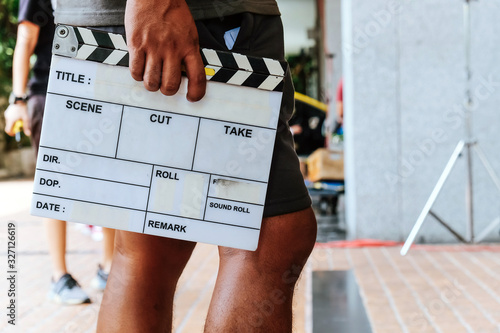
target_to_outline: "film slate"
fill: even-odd
[[[128,53],[124,36],[77,27],[57,26],[53,49],[53,55],[31,210],[34,215],[160,236],[251,250],[257,248],[282,94],[283,80],[287,66],[285,62],[205,49],[201,50],[208,82],[206,95],[200,102],[191,103],[186,100],[187,79],[183,77],[180,91],[174,96],[167,97],[158,92],[150,92],[131,78],[128,68]]]

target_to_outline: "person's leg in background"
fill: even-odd
[[[67,271],[65,256],[66,246],[66,222],[64,221],[47,218],[44,218],[43,221],[46,232],[47,243],[49,250],[50,257],[52,265],[52,275],[51,277],[53,281],[58,281]]]
[[[185,266],[191,255],[196,243],[118,230],[116,234],[115,253],[99,314],[97,326],[97,332],[103,333],[128,332],[126,333],[171,332],[172,320],[173,299],[177,282]]]
[[[66,250],[66,221],[44,218],[44,224],[46,231],[49,254],[52,263],[53,271],[51,281],[52,281],[49,293],[48,295],[49,299],[58,303],[71,305],[76,304],[89,303],[90,299],[77,282],[67,271],[65,256]]]
[[[50,299],[63,304],[78,304],[91,302],[88,295],[84,292],[74,278],[68,273],[65,256],[66,252],[66,231],[67,225],[66,221],[45,218],[43,220],[47,238],[50,257],[52,265],[52,285],[49,294]],[[92,281],[92,286],[96,289],[101,291],[105,289],[108,276],[111,267],[114,245],[115,229],[103,228],[103,250],[101,262],[99,265],[96,277]]]
[[[111,267],[112,259],[114,251],[115,233],[115,229],[105,228],[103,228],[103,251],[102,260],[100,264],[105,272],[109,273]]]
[[[48,297],[52,300],[64,304],[78,304],[91,302],[88,295],[84,292],[74,278],[67,271],[65,256],[66,250],[66,222],[60,220],[45,218],[43,220],[52,268],[51,285]],[[37,157],[39,145],[46,95],[38,94],[30,96],[28,103],[28,112],[30,120],[31,134],[31,140]]]
[[[102,228],[103,238],[102,240],[103,244],[102,255],[101,260],[98,266],[97,274],[92,281],[92,287],[98,290],[102,291],[106,288],[107,281],[111,267],[114,250],[115,236],[115,230],[108,228]]]

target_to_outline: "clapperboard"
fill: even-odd
[[[208,82],[206,96],[199,102],[191,103],[186,100],[187,79],[183,77],[179,92],[174,96],[165,96],[158,92],[150,92],[131,78],[128,68],[128,51],[124,36],[80,27],[58,26],[56,31],[45,112],[35,178],[31,211],[34,215],[154,235],[252,250],[257,248],[282,95],[283,80],[287,66],[285,62],[207,49],[201,50]]]

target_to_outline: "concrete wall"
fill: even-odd
[[[345,124],[346,210],[350,237],[404,240],[409,233],[458,141],[464,137],[465,125],[462,106],[465,98],[466,83],[463,17],[463,1],[451,0],[342,0],[342,37],[344,84]],[[472,88],[474,104],[473,130],[494,169],[500,175],[500,109],[500,19],[500,1],[473,1],[471,5],[472,29]],[[434,211],[464,235],[466,230],[465,197],[465,158],[460,158],[434,207]],[[473,161],[476,234],[500,214],[500,195],[475,154]],[[454,237],[429,216],[419,234],[419,241],[444,242],[455,241]],[[498,227],[489,238],[499,240]]]
[[[325,41],[325,64],[324,68],[326,73],[325,77],[325,81],[323,84],[325,96],[324,100],[329,104],[329,112],[331,112],[329,120],[333,122],[335,119],[336,101],[336,92],[338,84],[342,76],[342,62],[343,54],[342,49],[341,4],[341,0],[324,0],[325,11],[326,15],[324,17],[325,23],[324,27]],[[328,58],[328,54],[333,55],[333,58]]]

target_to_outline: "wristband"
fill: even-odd
[[[15,104],[20,101],[26,103],[28,101],[29,97],[29,96],[25,94],[22,96],[17,96],[13,94],[15,93],[11,93],[9,97],[9,104]]]

